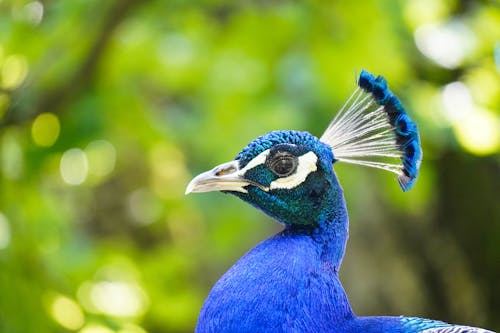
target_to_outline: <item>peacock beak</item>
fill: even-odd
[[[248,185],[254,185],[256,183],[246,180],[243,176],[244,171],[239,169],[239,162],[236,160],[216,166],[216,167],[211,170],[200,174],[193,179],[191,181],[188,185],[185,192],[186,195],[193,192],[227,191],[231,191],[247,193],[247,191],[244,187]]]

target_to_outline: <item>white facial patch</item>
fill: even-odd
[[[314,152],[309,152],[297,158],[298,160],[297,170],[291,175],[287,177],[277,179],[270,183],[269,187],[262,187],[260,188],[266,191],[276,189],[293,189],[303,183],[309,174],[317,170],[317,165],[316,165],[318,158]],[[238,171],[238,175],[242,176],[249,170],[265,163],[270,152],[269,148],[258,155],[248,163],[245,167]]]
[[[308,152],[298,158],[298,162],[297,169],[292,175],[283,178],[279,178],[274,181],[270,183],[269,189],[292,189],[303,183],[309,174],[317,170],[317,165],[316,165],[318,158],[314,152]]]

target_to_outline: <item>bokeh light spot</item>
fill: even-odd
[[[500,120],[490,111],[483,109],[476,108],[473,112],[466,116],[462,121],[455,123],[454,128],[459,143],[467,150],[472,153],[479,155],[486,155],[498,152],[500,148]]]
[[[84,315],[82,310],[78,303],[66,296],[58,295],[53,300],[51,306],[51,314],[54,320],[59,324],[65,328],[72,330],[76,330],[82,327],[84,323]]]
[[[44,147],[49,147],[53,145],[56,141],[59,136],[60,130],[60,123],[58,118],[55,114],[51,113],[42,113],[37,116],[32,125],[31,132],[34,143],[39,146]]]
[[[87,325],[80,330],[79,333],[115,333],[115,331],[111,330],[111,329],[101,325],[93,323],[91,323]]]
[[[116,161],[116,150],[114,146],[108,141],[104,140],[95,140],[88,144],[89,145],[85,148],[85,152],[88,159],[89,165],[89,174],[96,177],[101,178],[106,176],[110,174],[114,169]]]
[[[24,16],[24,20],[31,24],[35,26],[39,25],[42,20],[44,12],[44,8],[43,4],[39,1],[34,1],[27,3],[23,8],[24,11],[23,16]]]
[[[134,284],[118,281],[102,281],[93,285],[90,291],[90,300],[97,311],[111,316],[122,317],[135,317],[141,315],[146,309],[146,297],[141,288]]]
[[[416,29],[414,36],[417,47],[424,55],[443,67],[453,69],[460,65],[465,58],[474,49],[476,42],[476,38],[470,29],[462,23],[457,21],[453,21],[445,25],[425,24]]]
[[[25,78],[28,72],[28,65],[27,61],[24,56],[18,55],[11,55],[6,58],[4,63],[3,63],[1,75],[2,82],[1,83],[2,88],[9,90],[14,89],[21,85]]]
[[[498,98],[500,98],[500,94],[497,93],[500,91],[500,76],[489,66],[478,66],[473,69],[469,70],[465,78],[465,81],[470,90],[476,102],[482,105],[494,105]]]
[[[443,89],[442,94],[442,98],[444,106],[445,115],[451,124],[461,120],[465,117],[469,115],[474,109],[474,103],[470,92],[467,86],[464,83],[456,81],[446,85]]]
[[[66,151],[63,155],[61,159],[60,166],[60,172],[63,180],[68,184],[73,185],[77,185],[82,184],[85,180],[87,176],[88,172],[88,161],[85,152],[82,150],[77,148],[73,148]]]
[[[9,222],[5,215],[0,212],[0,250],[3,249],[7,248],[10,243],[11,237],[11,233],[10,229]]]

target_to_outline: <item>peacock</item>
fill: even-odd
[[[422,156],[419,134],[416,124],[411,120],[397,96],[390,91],[384,78],[362,70],[357,81],[357,87],[319,139],[307,132],[288,130],[273,131],[255,139],[239,152],[234,160],[220,165],[195,177],[187,186],[186,193],[220,191],[237,196],[284,225],[281,232],[257,245],[234,264],[214,285],[202,307],[196,327],[197,333],[248,332],[334,332],[469,333],[486,333],[491,331],[467,326],[453,325],[440,321],[415,317],[395,316],[360,317],[354,314],[338,276],[348,237],[348,214],[342,189],[333,169],[333,164],[343,162],[386,170],[397,174],[397,181],[404,192],[410,190],[417,179]]]

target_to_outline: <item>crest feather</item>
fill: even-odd
[[[386,81],[382,76],[374,76],[363,69],[357,83],[357,88],[342,107],[321,137],[321,141],[330,145],[335,159],[338,161],[382,169],[398,174],[398,182],[404,192],[412,188],[417,177],[422,155],[419,136],[417,126],[410,118],[398,98],[388,89]]]

